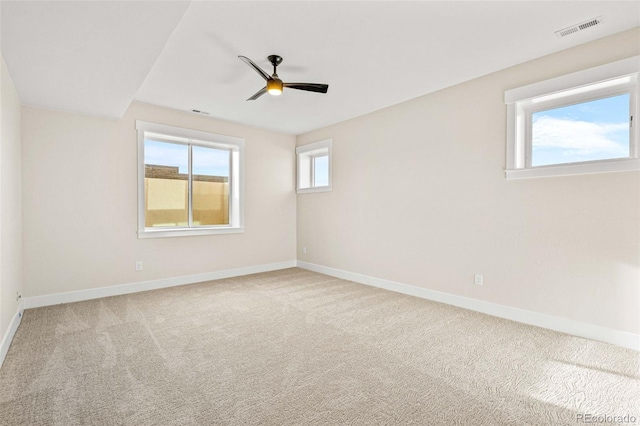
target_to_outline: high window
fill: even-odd
[[[138,140],[138,238],[196,235],[222,233],[243,232],[242,221],[242,159],[244,139],[145,122],[137,120]]]
[[[638,110],[637,97],[639,56],[508,91],[504,94],[508,113],[507,145],[507,178],[535,177],[574,174],[640,170],[638,155],[639,134],[637,123]]]
[[[296,147],[297,163],[297,193],[331,191],[331,157],[332,139],[325,140],[302,146]]]

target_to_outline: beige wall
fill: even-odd
[[[24,182],[24,238],[25,296],[35,296],[174,277],[295,260],[295,217],[296,199],[294,191],[295,137],[145,104],[133,103],[122,119],[115,121],[23,106]],[[245,138],[245,232],[241,234],[145,239],[137,239],[137,137],[134,120],[140,120]],[[144,270],[135,273],[135,263],[143,260]]]
[[[299,136],[298,145],[333,137],[333,192],[298,195],[297,220],[298,259],[333,268],[580,321],[632,333],[640,333],[640,173],[631,172],[508,181],[504,179],[506,110],[503,100],[505,90],[620,59],[640,54],[640,29],[636,29],[564,51],[345,122]],[[473,285],[473,273],[484,273],[484,287]]]
[[[145,177],[145,223],[146,227],[181,226],[188,226],[189,202],[188,184],[187,180],[152,178]],[[229,225],[228,183],[200,181],[193,179],[192,196],[193,224],[197,226],[208,225]]]
[[[0,342],[4,336],[10,323],[18,309],[18,302],[16,298],[16,292],[22,293],[22,252],[21,151],[21,105],[10,76],[2,58],[0,68],[0,207]]]

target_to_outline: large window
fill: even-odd
[[[242,157],[244,141],[238,138],[137,121],[138,138],[139,196],[138,232],[139,238],[194,235],[219,233],[242,232]]]
[[[302,146],[296,147],[297,163],[297,193],[312,192],[320,192],[331,191],[331,157],[332,139],[325,140]]]
[[[639,58],[635,57],[505,92],[508,116],[507,178],[516,178],[636,170],[640,170],[640,161],[638,157],[638,127],[635,123],[638,111],[637,96]]]

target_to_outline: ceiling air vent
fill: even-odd
[[[555,32],[556,37],[560,38],[582,31],[595,26],[602,23],[602,17],[600,16],[584,22],[583,22],[561,30]]]

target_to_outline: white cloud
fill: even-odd
[[[562,149],[576,155],[587,155],[600,154],[609,158],[628,155],[628,146],[625,141],[628,136],[628,123],[603,123],[572,120],[544,116],[535,120],[533,128],[532,143],[535,148]]]

